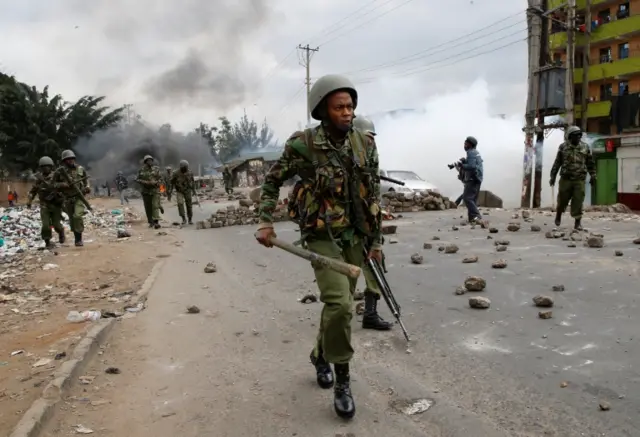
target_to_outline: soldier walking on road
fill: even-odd
[[[128,188],[128,179],[124,176],[122,171],[118,171],[117,175],[114,182],[116,187],[120,194],[120,199],[121,205],[129,204],[129,200],[124,191]]]
[[[570,126],[566,132],[565,140],[559,147],[550,175],[550,186],[554,186],[557,175],[560,170],[560,179],[557,197],[557,207],[555,225],[560,227],[562,214],[571,201],[571,216],[575,219],[574,230],[582,230],[581,220],[583,213],[583,206],[585,195],[585,181],[587,172],[590,176],[590,183],[595,185],[596,177],[594,160],[589,146],[581,141],[582,135],[581,129],[576,126]]]
[[[381,297],[381,291],[368,264],[364,263],[363,270],[363,275],[365,279],[366,287],[364,293],[365,305],[362,323],[362,329],[387,330],[393,329],[393,323],[383,320],[377,312],[377,304]],[[358,129],[366,133],[373,141],[376,134],[375,130],[375,126],[371,120],[363,117],[355,117],[353,124],[354,128]]]
[[[195,181],[193,172],[189,170],[189,164],[185,159],[180,162],[179,171],[174,172],[169,183],[171,190],[175,189],[176,193],[176,200],[179,213],[183,225],[187,223],[185,216],[185,203],[186,205],[186,211],[189,224],[192,224],[193,211],[192,206],[193,205],[192,196],[195,190]],[[171,191],[168,191],[168,196],[171,196]]]
[[[280,188],[286,180],[298,175],[301,179],[294,187],[295,208],[290,210],[300,227],[304,246],[313,252],[359,266],[364,263],[364,244],[371,242],[369,255],[380,262],[382,256],[380,226],[381,221],[378,153],[373,137],[352,128],[354,110],[358,102],[357,91],[350,80],[342,76],[328,75],[317,80],[310,91],[309,101],[312,117],[322,123],[317,127],[294,133],[286,142],[283,154],[270,170],[262,187],[259,227],[257,237],[260,244],[271,248],[270,238],[274,236],[273,213],[278,202]],[[341,418],[353,418],[356,410],[350,386],[349,364],[354,353],[351,338],[352,302],[357,280],[350,279],[321,266],[313,266],[323,306],[318,334],[310,359],[315,368],[318,385],[323,388],[334,388],[334,409]],[[334,377],[330,364],[334,364],[336,379],[334,385]]]
[[[163,178],[163,182],[165,186],[165,191],[167,198],[168,201],[171,201],[172,188],[171,185],[172,171],[173,173],[171,166],[167,166],[165,169],[166,172]]]
[[[153,156],[146,155],[143,160],[143,166],[138,170],[137,181],[141,186],[141,191],[145,212],[149,226],[158,229],[161,227],[159,223],[160,217],[160,197],[159,188],[162,182],[162,177],[159,168],[153,165],[154,161]]]
[[[51,227],[55,230],[59,237],[59,243],[63,244],[65,240],[64,228],[61,223],[63,198],[61,194],[55,188],[53,182],[53,174],[54,162],[49,156],[43,156],[39,161],[39,172],[35,174],[36,180],[28,195],[27,204],[27,208],[32,208],[32,202],[37,194],[40,204],[40,214],[42,225],[41,232],[41,236],[45,243],[46,248],[53,248],[51,241],[52,236]]]
[[[83,219],[85,212],[85,205],[77,191],[87,194],[91,192],[89,177],[84,168],[76,163],[76,156],[72,150],[64,150],[61,155],[62,165],[57,168],[53,176],[54,186],[59,189],[64,199],[63,208],[69,219],[71,229],[74,235],[75,241],[75,246],[79,247],[83,246],[82,235],[84,231],[84,223]],[[69,175],[69,181],[65,175]]]
[[[225,190],[227,194],[232,194],[233,192],[233,178],[228,166],[225,165],[223,172],[223,179]]]

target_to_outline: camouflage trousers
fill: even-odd
[[[324,304],[321,314],[318,333],[313,351],[316,357],[321,353],[326,361],[330,363],[347,364],[351,359],[354,352],[351,342],[351,328],[353,297],[358,279],[352,279],[324,267],[314,267],[314,272],[320,295],[320,301]],[[364,261],[363,246],[361,242],[350,247],[339,248],[331,239],[314,239],[307,242],[307,248],[313,252],[358,266],[362,265]]]
[[[375,279],[375,277],[370,267],[365,263],[362,270],[365,281],[365,285],[366,287],[364,292],[369,291],[376,295],[378,299],[381,297],[381,291]]]
[[[193,209],[192,194],[189,192],[182,193],[180,192],[176,192],[176,199],[178,211],[181,218],[185,219],[185,205],[186,207],[186,215],[190,221],[193,216]]]
[[[69,219],[70,227],[72,232],[77,233],[83,233],[84,229],[84,223],[83,219],[85,211],[85,206],[83,202],[75,197],[71,197],[66,199],[63,205],[63,210],[67,215]]]
[[[155,222],[160,220],[160,197],[159,193],[151,193],[149,194],[142,194],[143,203],[148,223],[151,224]]]
[[[40,216],[42,224],[41,233],[42,240],[50,240],[52,237],[52,233],[51,228],[53,227],[55,231],[59,234],[63,233],[64,231],[61,221],[62,217],[62,207],[58,205],[44,203],[40,203]]]
[[[575,219],[581,219],[583,215],[583,205],[585,197],[585,180],[572,180],[560,178],[557,197],[557,213],[563,213],[571,202],[571,216]]]
[[[231,181],[225,181],[224,184],[225,190],[227,194],[229,194],[233,193],[233,187]]]

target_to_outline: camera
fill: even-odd
[[[458,163],[453,163],[455,164],[448,164],[447,167],[451,170],[457,167],[458,165]]]

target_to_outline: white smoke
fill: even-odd
[[[505,207],[519,207],[522,188],[524,143],[524,116],[512,116],[504,119],[491,113],[489,105],[490,97],[488,84],[482,80],[478,80],[466,89],[430,98],[419,111],[374,119],[377,133],[376,141],[379,149],[381,169],[411,170],[439,188],[442,193],[455,199],[463,191],[455,170],[451,171],[445,166],[456,161],[465,154],[463,147],[464,139],[469,135],[478,139],[478,149],[484,159],[484,180],[482,188],[502,197]],[[549,175],[558,147],[563,140],[563,132],[555,129],[544,143],[542,190],[542,206],[551,206],[551,189],[549,185]],[[512,96],[516,100],[522,100],[524,110],[524,96]]]

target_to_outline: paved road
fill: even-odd
[[[450,229],[461,220],[457,212],[408,214],[398,222],[397,244],[387,244],[388,280],[394,287],[413,341],[408,349],[399,329],[391,333],[362,331],[354,318],[355,360],[353,366],[357,414],[355,421],[344,424],[333,415],[331,392],[318,389],[308,355],[316,330],[320,304],[300,304],[297,299],[315,288],[311,271],[304,262],[276,249],[266,249],[255,244],[252,227],[177,231],[184,242],[183,249],[169,258],[149,297],[148,309],[117,327],[111,345],[94,364],[95,388],[80,387],[44,433],[49,437],[66,435],[72,425],[81,423],[106,435],[177,437],[298,436],[302,437],[383,436],[511,437],[516,436],[637,436],[640,425],[640,387],[637,304],[640,250],[630,242],[636,237],[638,222],[588,221],[586,225],[606,235],[604,249],[568,248],[568,241],[545,239],[544,233],[531,233],[527,223],[516,233],[505,232],[510,213],[492,211],[492,224],[501,230],[490,241],[486,230],[461,227],[457,232]],[[467,297],[453,293],[467,275],[481,275],[489,282],[484,295],[492,300],[491,310],[470,310]],[[551,320],[540,320],[531,299],[539,293],[551,295],[556,303]],[[427,412],[410,416],[401,411],[420,398],[434,403]],[[108,398],[112,404],[95,407],[73,404],[84,396]],[[291,223],[277,224],[278,236],[291,241],[297,236]],[[461,247],[458,254],[446,255],[437,251],[437,244],[454,243]],[[507,237],[511,243],[506,252],[495,253],[494,240]],[[552,218],[539,214],[534,219],[544,230],[551,229]],[[111,364],[122,368],[122,375],[105,375],[99,370]],[[202,267],[211,260],[218,265],[218,273],[204,275]],[[491,270],[491,263],[501,257],[509,263],[505,270]],[[423,253],[425,264],[410,265],[411,253]],[[185,315],[185,306],[195,304],[203,311],[198,315]],[[477,264],[461,264],[463,256],[478,255]],[[204,203],[196,217],[221,204]],[[565,292],[551,292],[554,284],[565,284]],[[609,402],[611,411],[600,411],[599,401]],[[427,240],[435,245],[430,251],[422,248]],[[621,258],[613,255],[618,249],[625,253]]]

